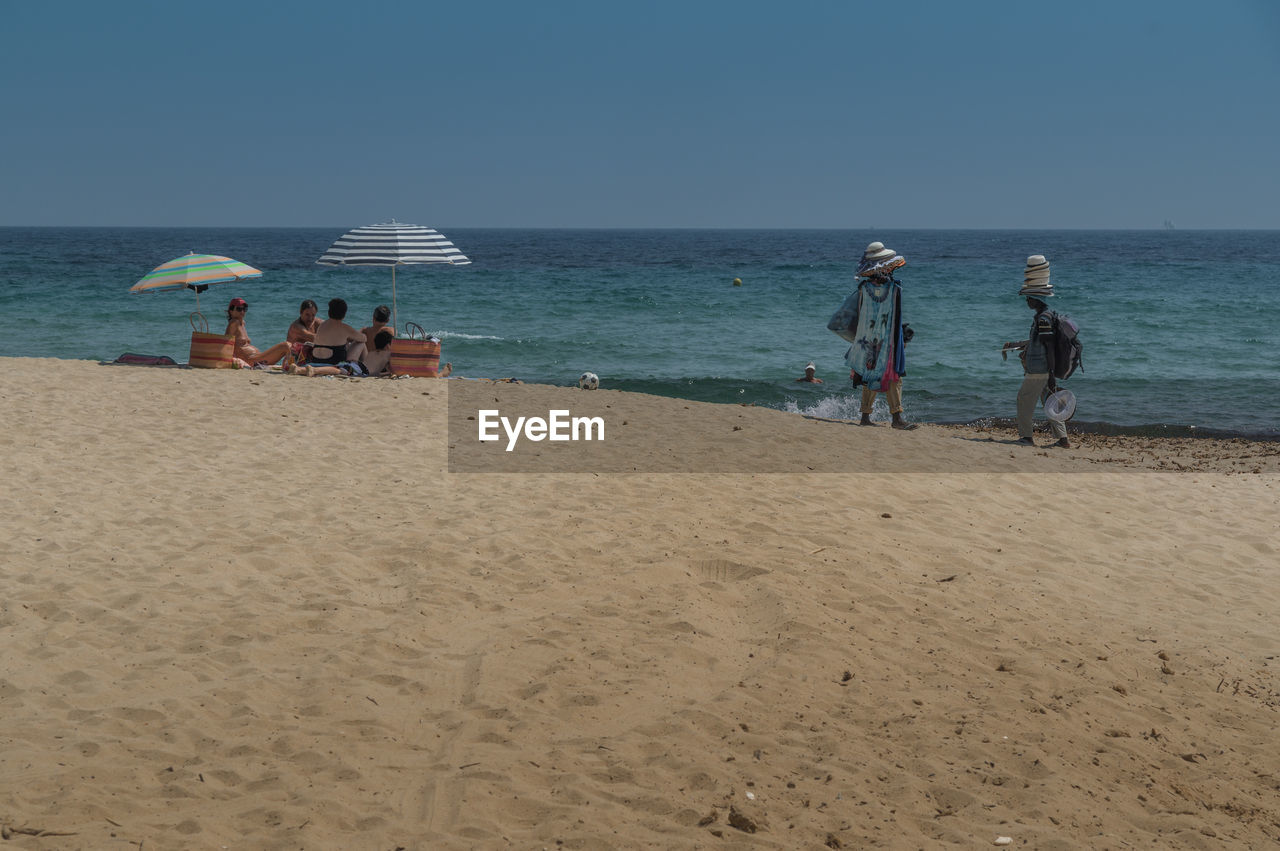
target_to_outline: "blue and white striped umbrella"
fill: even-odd
[[[338,239],[316,262],[325,265],[368,265],[392,267],[393,327],[398,323],[395,314],[395,266],[412,264],[435,264],[466,265],[472,262],[447,239],[433,228],[396,222],[391,222],[355,228]]]

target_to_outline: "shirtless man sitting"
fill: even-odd
[[[309,362],[318,365],[336,365],[343,362],[359,362],[365,353],[366,336],[344,322],[348,307],[343,299],[331,299],[328,305],[328,319],[320,323],[316,331]]]
[[[379,305],[373,312],[373,325],[361,329],[366,338],[366,345],[372,344],[375,340],[378,334],[384,330],[388,331],[394,338],[395,334],[395,328],[387,324],[392,314],[390,308],[385,305]]]
[[[374,349],[366,353],[363,363],[369,375],[376,376],[389,374],[390,348],[394,333],[389,329],[384,329],[372,337]],[[377,311],[375,311],[375,322],[377,315]]]

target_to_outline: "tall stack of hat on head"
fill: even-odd
[[[891,276],[892,271],[906,264],[905,258],[885,246],[878,240],[868,245],[860,262],[856,273],[857,277]]]
[[[1041,299],[1053,296],[1053,287],[1050,281],[1050,267],[1046,258],[1042,255],[1032,255],[1027,258],[1024,274],[1024,283],[1018,294]]]

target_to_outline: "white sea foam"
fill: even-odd
[[[492,335],[480,335],[449,331],[435,331],[435,336],[442,339],[450,339],[485,340],[502,341],[504,338]]]
[[[793,400],[789,400],[782,406],[784,411],[823,419],[856,420],[860,418],[860,394],[823,397],[811,404],[801,405]],[[887,415],[887,408],[879,394],[876,399],[878,406],[886,408],[882,412],[873,408],[873,416],[882,414]]]

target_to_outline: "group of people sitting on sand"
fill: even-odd
[[[372,325],[358,330],[344,322],[349,307],[344,299],[331,299],[328,304],[328,319],[319,320],[317,304],[308,298],[301,303],[299,317],[291,323],[285,340],[263,351],[252,345],[245,326],[248,304],[243,298],[232,298],[227,310],[228,325],[224,335],[234,337],[234,355],[237,366],[242,368],[265,367],[279,363],[287,373],[311,376],[341,375],[350,376],[378,376],[390,374],[391,343],[395,336],[394,327],[388,324],[392,310],[383,304],[374,309]],[[451,374],[451,364],[445,363],[440,367],[439,378]]]

